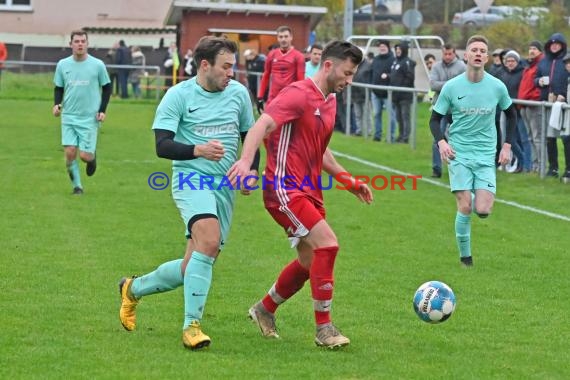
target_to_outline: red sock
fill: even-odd
[[[321,325],[331,322],[330,309],[333,297],[334,279],[334,264],[337,253],[339,249],[337,245],[332,247],[328,247],[315,249],[312,262],[310,269],[310,281],[315,313],[316,324]]]
[[[304,284],[309,278],[309,271],[301,266],[301,265],[297,259],[295,259],[284,268],[280,274],[277,280],[268,293],[263,299],[262,302],[267,311],[271,313],[275,313],[277,307],[291,297],[302,288]]]

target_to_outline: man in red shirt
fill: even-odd
[[[289,85],[268,105],[266,110],[250,130],[244,142],[241,158],[230,168],[228,175],[232,184],[248,175],[254,153],[266,134],[267,164],[263,181],[265,207],[277,223],[284,228],[297,252],[297,257],[284,268],[266,296],[249,310],[249,315],[259,326],[264,336],[278,338],[274,314],[278,306],[298,292],[309,279],[317,328],[315,342],[319,346],[334,348],[347,345],[351,342],[332,323],[330,313],[333,296],[334,281],[333,272],[335,259],[339,249],[336,236],[325,219],[320,177],[322,169],[332,177],[347,172],[335,159],[331,151],[327,147],[333,131],[336,109],[336,94],[351,84],[358,65],[362,59],[362,51],[357,47],[345,41],[333,41],[323,49],[320,69],[315,76]],[[350,177],[350,190],[361,202],[372,203],[373,197],[368,186]]]
[[[260,114],[264,108],[264,98],[267,90],[269,87],[269,93],[267,99],[267,104],[286,86],[296,81],[305,79],[305,61],[303,53],[295,49],[292,45],[293,36],[290,27],[286,26],[281,26],[276,30],[279,47],[272,50],[268,53],[263,74],[260,83],[257,96],[257,107]]]
[[[538,41],[533,41],[529,44],[528,57],[528,66],[524,69],[521,80],[518,93],[518,99],[536,101],[540,101],[541,92],[534,82],[536,75],[538,64],[543,57],[543,45]],[[533,171],[538,171],[541,164],[542,152],[541,141],[542,129],[541,125],[542,121],[542,111],[541,107],[535,106],[522,106],[520,112],[526,126],[531,145],[532,155]]]

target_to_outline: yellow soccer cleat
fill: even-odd
[[[211,341],[210,337],[203,333],[201,329],[200,323],[197,321],[193,321],[183,332],[183,343],[185,347],[194,350],[208,347],[210,345]]]
[[[119,284],[119,289],[121,297],[121,304],[120,311],[119,315],[122,326],[128,331],[133,331],[136,326],[136,307],[139,302],[132,294],[130,290],[132,282],[136,277],[135,275],[131,278],[122,278]]]

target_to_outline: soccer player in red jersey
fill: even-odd
[[[260,113],[263,111],[266,91],[269,87],[269,92],[266,103],[269,104],[284,87],[296,81],[305,79],[305,59],[303,54],[292,46],[293,35],[289,26],[280,26],[277,30],[277,38],[279,47],[272,50],[268,53],[266,60],[263,74],[260,83],[257,96],[257,106]]]
[[[317,328],[315,340],[317,345],[332,348],[348,345],[350,341],[332,324],[330,312],[333,296],[334,282],[333,269],[339,247],[335,234],[325,219],[325,212],[319,178],[322,170],[332,176],[346,171],[335,159],[331,151],[327,147],[333,131],[336,109],[335,94],[351,84],[358,65],[362,59],[362,53],[359,48],[345,41],[333,41],[324,48],[320,68],[315,76],[289,85],[268,105],[266,110],[250,130],[245,140],[241,157],[227,172],[232,183],[247,176],[256,150],[266,135],[267,164],[264,181],[264,205],[274,220],[286,230],[298,257],[285,267],[265,297],[249,309],[249,315],[259,326],[264,336],[278,338],[274,315],[277,307],[301,289],[306,281],[310,282]],[[350,190],[361,202],[372,203],[373,197],[368,186],[351,178]]]

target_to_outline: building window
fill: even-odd
[[[0,11],[3,10],[12,10],[16,11],[20,10],[27,11],[32,9],[32,0],[0,0]]]

